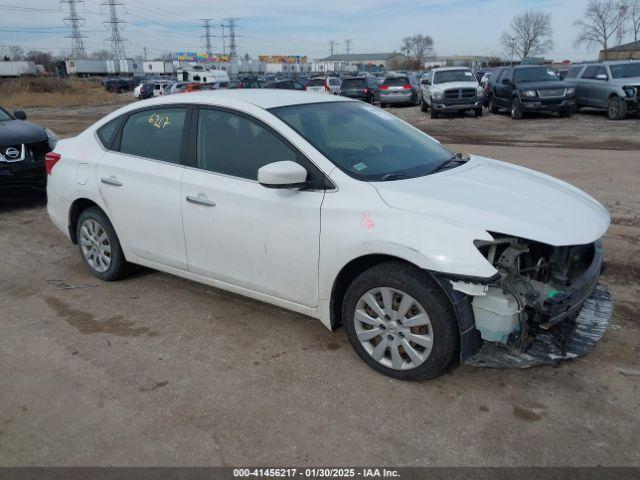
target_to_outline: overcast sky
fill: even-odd
[[[398,50],[404,36],[420,33],[434,37],[436,53],[440,55],[503,55],[499,37],[514,15],[529,8],[543,9],[552,13],[553,19],[555,48],[546,57],[559,61],[566,59],[581,60],[597,57],[597,50],[574,49],[573,44],[576,34],[573,22],[583,14],[587,0],[315,0],[119,0],[126,5],[119,9],[121,19],[127,21],[121,36],[126,39],[125,50],[129,56],[139,55],[145,45],[151,58],[164,51],[204,50],[200,18],[213,18],[212,24],[217,26],[227,17],[238,17],[239,54],[301,54],[317,59],[329,54],[329,40],[340,41],[334,52],[344,53],[345,39],[352,39],[351,51],[357,53],[378,52]],[[26,50],[43,49],[57,54],[69,51],[69,29],[64,27],[65,10],[61,10],[58,0],[0,0],[0,46],[18,44]],[[109,48],[108,32],[102,22],[107,19],[107,10],[100,0],[87,0],[79,4],[78,14],[86,19],[82,27],[87,51]],[[214,51],[222,51],[222,38],[213,38]],[[223,33],[219,27],[212,31],[219,36]]]

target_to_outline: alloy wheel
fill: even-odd
[[[82,224],[80,228],[80,243],[83,256],[91,268],[100,273],[106,272],[110,268],[112,258],[111,251],[111,245],[107,234],[104,228],[94,218],[88,218]]]
[[[415,368],[423,364],[430,355],[433,344],[433,331],[429,317],[424,309],[413,297],[402,291],[387,287],[379,287],[367,291],[357,302],[354,319],[355,332],[359,341],[366,352],[376,361],[386,367],[398,370],[406,370]]]

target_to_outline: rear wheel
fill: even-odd
[[[562,118],[567,118],[571,116],[571,111],[567,110],[564,110],[559,112],[559,116]]]
[[[126,261],[116,234],[110,222],[102,210],[96,207],[91,207],[81,213],[78,220],[76,233],[79,247],[84,260],[93,275],[105,281],[113,281],[123,278],[129,274],[133,268],[131,264]]]
[[[608,106],[607,113],[609,120],[621,120],[625,118],[627,113],[627,105],[624,99],[617,97],[612,97],[609,101]]]
[[[511,118],[515,120],[518,120],[523,118],[523,113],[521,103],[518,97],[516,97],[512,100],[511,113]]]
[[[387,105],[384,103],[380,102],[380,107],[384,109],[384,107],[385,109]]]
[[[483,110],[481,106],[480,108],[476,108],[474,111],[475,117],[478,118],[483,116]]]
[[[373,369],[388,376],[404,380],[423,380],[433,378],[441,374],[451,365],[458,351],[458,339],[457,324],[447,297],[441,289],[426,272],[401,262],[387,262],[371,268],[356,278],[347,291],[343,304],[342,318],[349,341],[359,356]]]

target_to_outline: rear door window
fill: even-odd
[[[113,142],[118,131],[120,125],[122,121],[122,116],[109,122],[98,129],[97,134],[101,144],[107,149],[111,149]]]
[[[584,66],[573,66],[575,67],[571,67],[565,76],[566,79],[575,78],[577,78],[579,74],[583,67]]]
[[[581,78],[586,79],[595,79],[597,75],[604,74],[606,75],[606,69],[602,66],[590,66],[585,69],[585,70]]]
[[[119,152],[127,154],[178,164],[180,163],[186,112],[186,108],[161,108],[146,110],[131,114],[124,125],[121,136]]]

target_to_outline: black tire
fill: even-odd
[[[424,100],[424,98],[422,98],[421,101],[421,111],[423,112],[427,112],[428,110],[428,105]]]
[[[607,115],[610,120],[621,120],[626,118],[627,112],[627,105],[625,100],[618,97],[613,97],[609,99],[607,111]]]
[[[493,114],[498,114],[500,109],[496,106],[494,97],[493,95],[489,95],[488,104],[488,110]]]
[[[571,116],[572,112],[568,110],[563,110],[559,112],[559,116],[562,118],[568,118]]]
[[[519,120],[523,118],[523,113],[520,100],[518,97],[514,97],[512,101],[512,104],[510,112],[511,114],[511,118],[515,120]]]
[[[427,380],[441,375],[453,362],[459,351],[459,336],[457,323],[447,296],[427,272],[401,262],[391,261],[373,267],[359,275],[348,288],[343,301],[342,319],[348,339],[356,352],[365,363],[378,372],[397,379],[406,380]],[[384,365],[373,358],[357,337],[355,314],[359,299],[369,291],[381,287],[386,287],[409,294],[420,305],[429,318],[433,342],[431,351],[425,360],[415,368],[395,369]],[[405,352],[404,363],[410,359]],[[403,334],[397,333],[398,338],[405,338]],[[385,349],[384,356],[391,353]]]
[[[380,105],[380,107],[384,109],[384,107],[385,109],[387,105],[386,104],[381,102]]]
[[[474,111],[475,117],[478,118],[483,116],[483,110],[481,106],[480,108],[476,108]]]
[[[84,262],[89,268],[93,275],[105,281],[113,281],[121,279],[132,273],[133,265],[127,262],[114,229],[111,223],[103,211],[97,207],[90,207],[82,212],[79,217],[76,226],[76,233],[78,241],[78,246]],[[96,222],[103,230],[106,235],[108,244],[111,248],[110,261],[108,268],[104,271],[100,271],[90,263],[83,252],[82,235],[82,226],[89,220]]]
[[[433,101],[431,101],[431,109],[430,107],[431,116],[430,114],[431,119],[437,119],[439,118],[439,114],[433,107]]]

